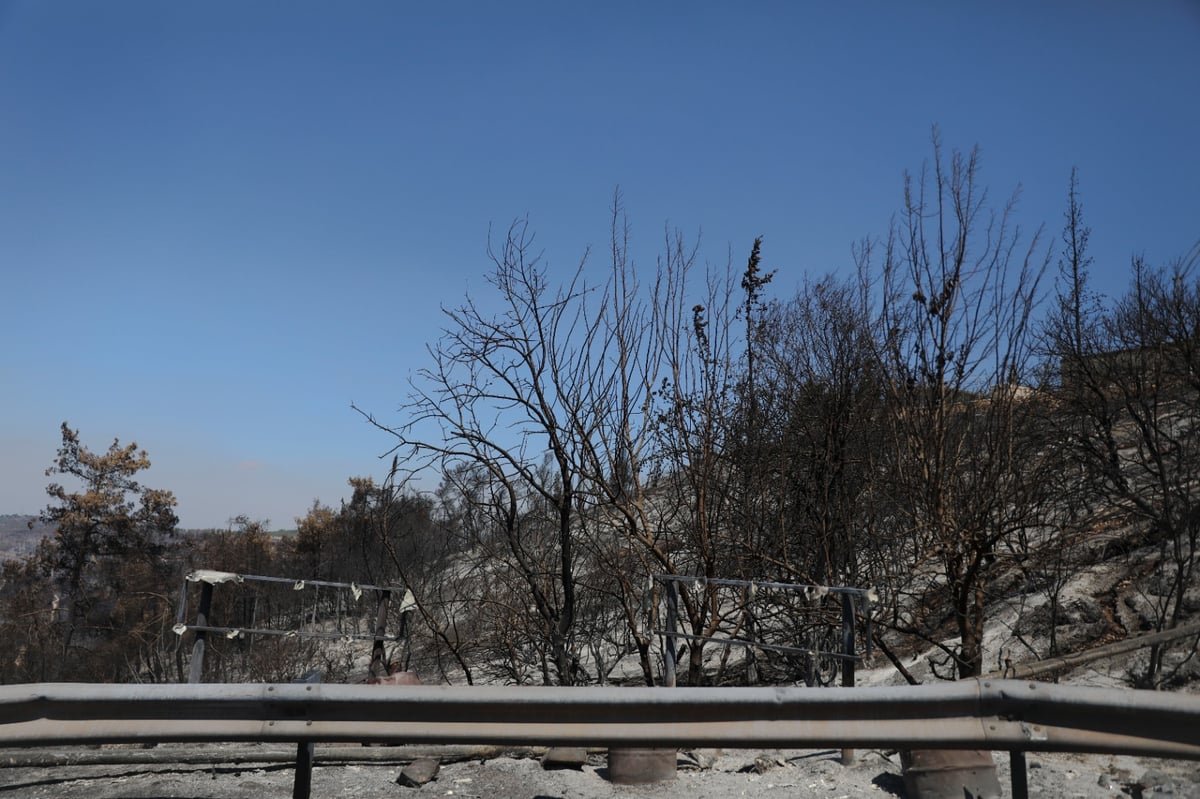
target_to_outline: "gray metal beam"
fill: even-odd
[[[1129,690],[1088,688],[999,680],[968,680],[930,685],[874,688],[725,688],[497,687],[296,685],[134,685],[44,684],[0,686],[0,745],[160,741],[279,741],[455,743],[519,745],[920,748],[1103,752],[1200,759],[1200,696]]]

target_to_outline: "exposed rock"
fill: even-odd
[[[742,767],[738,773],[753,773],[762,774],[785,765],[784,761],[780,760],[778,757],[762,754],[755,758],[753,762]]]
[[[542,769],[581,769],[587,762],[587,749],[580,747],[551,747],[541,759]]]
[[[1146,771],[1138,781],[1145,794],[1191,796],[1195,795],[1196,786],[1156,768],[1151,768]]]
[[[715,753],[699,750],[680,752],[680,765],[687,767],[692,767],[701,770],[708,770],[712,769],[716,761]]]
[[[440,768],[440,760],[432,758],[422,758],[414,761],[402,769],[399,775],[396,779],[396,783],[404,787],[417,788],[434,780]]]

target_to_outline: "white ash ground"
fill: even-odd
[[[443,764],[435,780],[419,788],[404,788],[395,783],[400,763],[315,766],[312,787],[312,797],[350,796],[401,799],[509,797],[527,799],[640,799],[647,796],[674,799],[772,798],[806,796],[852,799],[905,797],[897,753],[862,749],[852,764],[843,766],[836,751],[700,750],[701,761],[712,761],[708,769],[689,768],[683,755],[676,779],[642,786],[615,785],[607,779],[604,755],[596,755],[580,770],[543,770],[537,759],[505,757]],[[292,796],[292,767],[221,763],[222,746],[210,746],[214,761],[211,766],[119,765],[0,769],[0,799],[285,799]],[[1030,795],[1081,799],[1147,795],[1200,796],[1200,763],[1113,756],[1032,753],[1028,754]],[[996,752],[997,769],[1005,798],[1009,795],[1008,755]]]
[[[698,799],[812,796],[850,799],[904,797],[897,753],[863,749],[853,764],[844,767],[832,751],[703,750],[714,762],[704,770],[681,768],[676,780],[644,786],[617,786],[607,780],[602,756],[577,771],[543,771],[536,759],[504,758],[443,764],[436,780],[416,789],[396,785],[401,764],[316,765],[311,796],[387,797],[421,799],[435,796],[588,799],[659,797]],[[271,799],[292,797],[292,766],[234,765],[221,757],[234,747],[214,744],[212,765],[119,765],[40,768],[0,768],[0,799]],[[1121,756],[1028,753],[1030,796],[1076,798],[1166,795],[1200,798],[1200,763]],[[1036,590],[1018,591],[989,607],[985,670],[1001,667],[1007,658],[1018,664],[1047,654],[1046,596]],[[1132,566],[1155,556],[1149,549],[1140,551],[1080,569],[1063,591],[1059,643],[1070,649],[1085,644],[1100,623],[1099,604],[1123,583]],[[1127,689],[1143,666],[1145,651],[1089,664],[1059,678],[1067,684]],[[1146,595],[1123,588],[1112,605],[1123,626],[1132,632],[1144,629]],[[904,683],[900,674],[878,655],[856,675],[858,685],[892,685]],[[920,679],[933,682],[932,664],[941,654],[934,648],[905,656],[905,666]],[[1192,679],[1182,690],[1200,692],[1200,657],[1187,662],[1187,647],[1179,652]],[[1009,796],[1008,753],[994,754],[1004,797]],[[1190,610],[1200,614],[1200,583],[1188,595]],[[632,659],[616,671],[634,680],[639,672]],[[750,767],[763,758],[777,764],[758,773]]]

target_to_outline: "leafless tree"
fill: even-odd
[[[773,303],[766,309],[756,342],[761,349],[756,385],[757,421],[745,437],[758,439],[739,468],[756,471],[763,527],[768,531],[757,554],[760,570],[776,570],[780,577],[815,584],[857,584],[872,579],[867,560],[881,542],[873,533],[871,493],[875,476],[875,445],[881,409],[881,383],[875,367],[871,309],[867,296],[854,281],[841,281],[830,276],[805,283],[796,296],[786,303]]]
[[[904,204],[878,264],[864,261],[861,270],[878,281],[882,342],[878,360],[888,406],[886,418],[891,525],[909,539],[908,559],[897,565],[924,587],[893,605],[893,623],[911,632],[935,633],[942,596],[948,597],[957,644],[946,648],[958,677],[982,673],[987,572],[999,543],[1029,525],[1034,485],[1029,478],[1036,453],[1023,449],[1024,429],[1034,417],[1021,384],[1030,379],[1033,352],[1030,322],[1047,259],[1040,254],[1037,234],[1023,241],[1011,217],[1017,195],[999,210],[993,210],[979,181],[980,153],[944,152],[935,129],[932,163],[915,176],[905,176]]]
[[[1153,574],[1136,575],[1156,631],[1176,627],[1185,611],[1185,597],[1194,584],[1200,528],[1200,313],[1200,282],[1196,275],[1200,245],[1165,267],[1151,267],[1138,257],[1132,261],[1132,285],[1124,295],[1108,306],[1090,291],[1087,279],[1087,230],[1082,223],[1073,177],[1069,218],[1057,313],[1051,318],[1047,334],[1059,364],[1057,400],[1069,432],[1062,443],[1092,494],[1140,532],[1140,541],[1160,548]],[[1143,680],[1148,686],[1159,683],[1165,649],[1153,647]]]
[[[431,467],[443,476],[470,475],[471,485],[458,489],[460,511],[473,520],[471,546],[484,553],[491,567],[518,576],[536,614],[552,667],[543,678],[567,683],[586,678],[580,656],[587,647],[578,637],[580,606],[622,623],[647,683],[655,680],[651,653],[658,589],[649,579],[655,573],[715,576],[736,553],[730,507],[734,496],[726,446],[737,381],[735,294],[730,266],[711,268],[697,286],[696,248],[669,230],[662,256],[643,283],[629,251],[629,228],[618,194],[612,206],[611,260],[607,276],[588,284],[588,256],[560,288],[552,285],[525,220],[511,227],[493,254],[491,285],[501,310],[491,315],[472,299],[447,314],[447,332],[430,350],[432,365],[418,372],[403,426],[383,427],[396,437],[399,471],[413,473]],[[683,598],[684,617],[695,635],[711,632],[718,609],[714,590]],[[692,674],[699,678],[702,646],[693,647]]]
[[[469,496],[483,504],[491,526],[487,533],[504,542],[506,559],[519,574],[540,622],[554,668],[553,680],[568,685],[576,680],[577,656],[574,639],[576,576],[575,527],[578,479],[571,453],[569,414],[573,384],[593,376],[576,370],[578,353],[574,332],[580,295],[584,291],[582,265],[562,289],[553,289],[526,220],[512,224],[495,249],[488,248],[494,267],[489,279],[502,306],[494,315],[469,298],[459,307],[446,312],[448,324],[444,336],[430,348],[432,364],[420,371],[404,410],[410,421],[387,430],[396,437],[401,469],[417,471],[431,466],[445,474],[461,463],[476,466],[483,485]]]

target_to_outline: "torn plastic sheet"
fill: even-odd
[[[240,583],[244,581],[242,575],[235,573],[213,570],[206,570],[202,569],[189,572],[186,579],[191,582],[202,582],[214,585],[227,582],[235,582]]]
[[[344,642],[370,640],[399,641],[399,637],[394,635],[380,637],[373,634],[352,634],[316,631],[263,629],[259,628],[235,628],[201,625],[190,625],[179,623],[172,627],[174,633],[181,636],[190,631],[219,634],[233,640],[253,635],[281,636],[287,638],[310,638],[332,640],[338,640]]]
[[[830,593],[828,587],[822,586],[805,586],[803,590],[806,598],[810,600],[816,600],[824,597]]]

